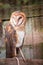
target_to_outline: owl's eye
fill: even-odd
[[[22,17],[19,17],[18,20],[19,21]]]

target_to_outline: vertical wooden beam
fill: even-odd
[[[2,20],[0,18],[0,39],[2,36],[3,31],[2,26]]]

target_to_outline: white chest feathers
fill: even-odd
[[[22,46],[23,42],[23,40],[25,33],[24,31],[17,31],[18,39],[18,43],[17,41],[16,47],[18,47]]]

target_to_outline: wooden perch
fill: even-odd
[[[20,63],[20,65],[43,65],[43,60],[39,59],[30,60],[32,59],[29,60],[25,60],[27,61],[25,62],[21,59],[19,59]],[[4,59],[0,59],[0,65],[17,65],[17,60],[14,58],[8,58]]]

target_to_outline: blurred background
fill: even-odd
[[[5,36],[5,30],[4,30],[6,25],[9,21],[11,13],[18,10],[23,11],[26,15],[27,19],[26,28],[25,27],[26,33],[24,41],[24,44],[22,49],[24,54],[27,59],[43,59],[43,0],[0,0],[0,58],[6,58],[6,47],[3,39]]]

